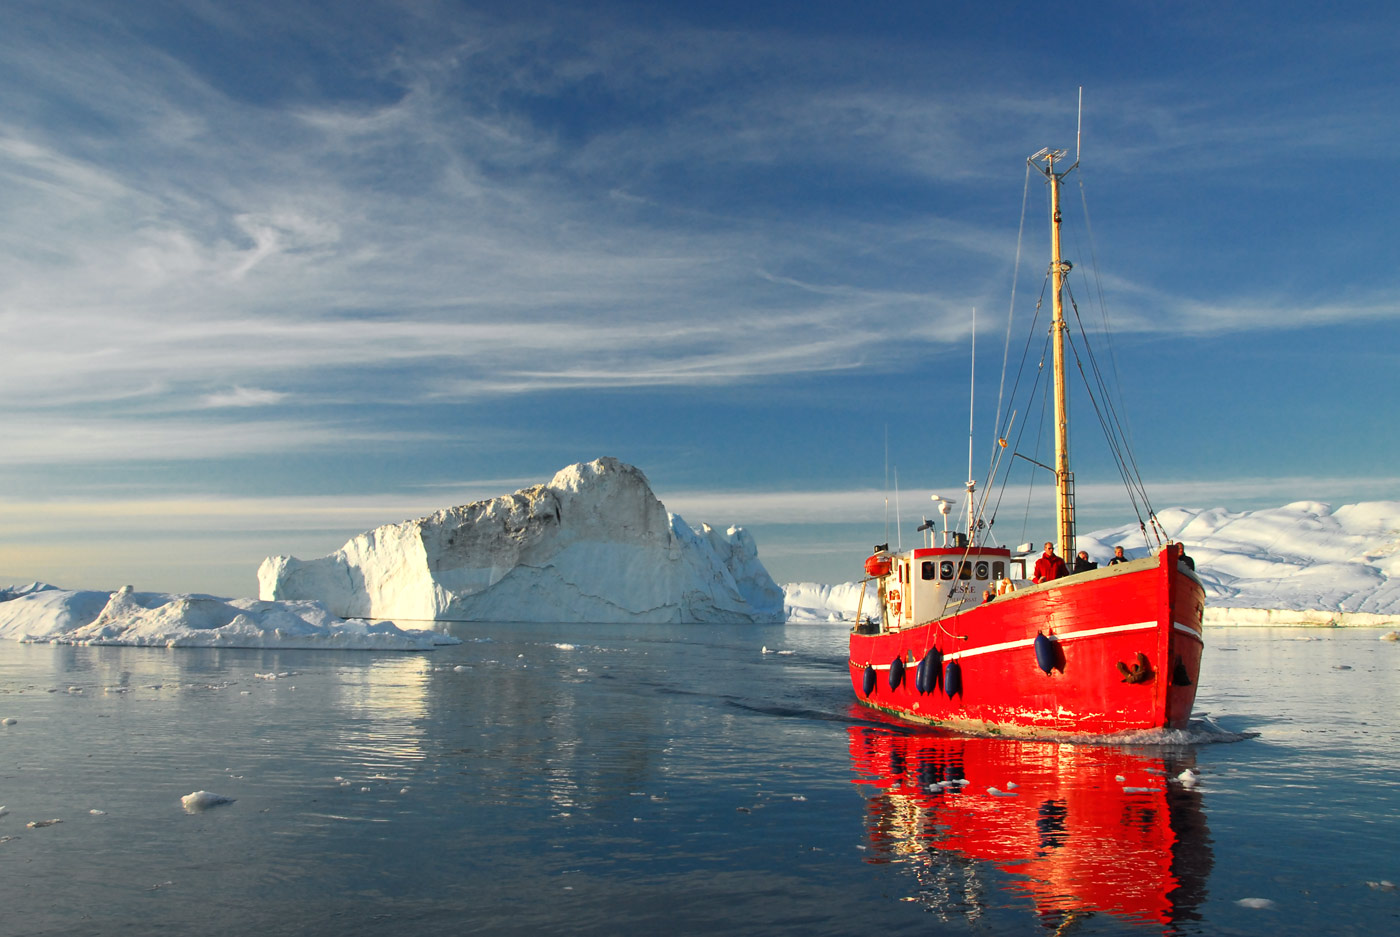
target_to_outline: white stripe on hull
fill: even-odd
[[[1074,640],[1112,634],[1154,629],[1159,625],[1155,620],[1122,625],[1049,635],[1051,639],[1061,643]],[[1033,646],[1036,638],[1028,638],[994,644],[962,651],[946,653],[942,658],[947,661],[977,656],[989,653],[1018,649]],[[1196,630],[1177,622],[1173,622],[1173,628],[1203,643],[1201,636]],[[874,670],[889,670],[889,664],[874,664]]]

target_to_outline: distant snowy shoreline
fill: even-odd
[[[1158,514],[1167,538],[1184,543],[1206,591],[1205,624],[1212,626],[1400,627],[1400,501],[1369,502],[1337,507],[1306,501],[1254,512],[1173,508]],[[276,601],[133,592],[64,591],[38,583],[0,590],[0,637],[33,642],[136,645],[424,650],[456,640],[436,632],[400,629],[392,623],[342,619],[316,601]],[[798,582],[783,586],[783,621],[793,624],[853,622],[858,615],[876,614],[873,589],[856,581],[837,584]],[[1131,559],[1149,554],[1135,524],[1079,537],[1078,546],[1102,563],[1121,545]],[[754,553],[750,579],[767,578]]]
[[[1212,627],[1363,627],[1392,628],[1400,627],[1400,613],[1390,614],[1332,611],[1316,609],[1267,609],[1232,607],[1212,607],[1208,605],[1204,614],[1204,625]],[[856,620],[861,583],[855,582],[835,585],[808,583],[790,583],[783,586],[787,596],[786,619],[789,624],[852,623]],[[866,596],[861,616],[877,614],[873,592]]]
[[[1216,509],[1170,508],[1157,516],[1168,538],[1185,544],[1206,592],[1205,624],[1215,626],[1288,626],[1395,627],[1400,624],[1400,501],[1363,502],[1334,508],[1318,502],[1300,501],[1277,508],[1237,513]],[[789,622],[854,621],[862,595],[859,581],[835,585],[793,582],[784,587]],[[1130,559],[1149,555],[1136,524],[1079,536],[1077,546],[1099,562],[1105,562],[1119,545]],[[862,614],[871,614],[875,597],[868,593]]]

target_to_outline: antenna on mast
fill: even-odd
[[[1080,160],[1080,155],[1082,132],[1082,111],[1083,89],[1080,85],[1078,96],[1078,112],[1076,138],[1076,157],[1075,164],[1077,165]]]

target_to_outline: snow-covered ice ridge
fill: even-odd
[[[315,601],[271,602],[249,599],[223,599],[210,596],[135,592],[130,585],[115,592],[61,590],[47,584],[36,584],[0,590],[0,637],[35,643],[185,647],[281,648],[427,651],[438,645],[460,643],[458,639],[429,631],[401,629],[391,622],[346,622]]]
[[[1206,622],[1220,624],[1318,624],[1392,626],[1400,620],[1400,501],[1365,502],[1337,507],[1313,501],[1299,501],[1277,508],[1235,513],[1222,509],[1171,508],[1157,515],[1168,537],[1184,543],[1206,591]],[[859,595],[859,582],[833,587],[798,582],[785,587],[790,620],[853,620]],[[1149,554],[1135,524],[1079,536],[1077,546],[1102,564],[1112,556],[1114,547],[1122,545],[1130,559]],[[874,597],[866,596],[867,610]]]
[[[257,572],[262,599],[316,599],[343,617],[409,620],[623,622],[780,622],[784,616],[784,594],[760,563],[752,536],[737,526],[722,532],[705,525],[692,530],[679,515],[668,514],[640,470],[610,457],[562,468],[549,483],[488,500],[445,509],[429,516],[377,528],[353,538],[333,555],[306,561],[286,556],[266,558]]]

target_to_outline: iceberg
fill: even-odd
[[[706,622],[782,622],[785,596],[760,562],[753,538],[739,526],[720,531],[707,525],[692,529],[680,516],[668,513],[639,469],[610,457],[562,468],[549,483],[361,533],[329,556],[307,561],[284,555],[265,559],[258,570],[259,596],[265,601],[316,600],[341,617],[429,621],[523,621],[679,623]]]

